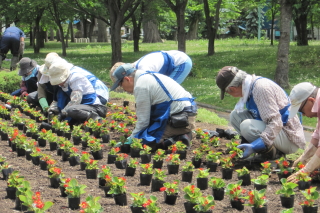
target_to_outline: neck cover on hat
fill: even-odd
[[[243,112],[244,108],[244,106],[246,103],[248,98],[251,85],[252,81],[252,75],[250,75],[248,74],[245,79],[242,83],[242,96],[236,104],[234,109],[238,112]],[[239,70],[237,74],[237,75],[241,75],[243,71]]]
[[[33,77],[35,77],[38,69],[38,66],[36,66],[32,71],[32,72],[29,76],[25,77],[22,77],[24,82],[25,81],[26,81]]]

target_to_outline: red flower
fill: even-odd
[[[161,187],[160,190],[162,192],[166,190],[166,187]]]

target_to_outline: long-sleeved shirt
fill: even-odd
[[[319,92],[320,90],[318,90],[318,91],[315,102],[313,106],[311,111],[317,113],[318,115],[317,119],[317,123],[316,128],[312,135],[312,138],[318,140],[318,148],[320,145],[320,134],[319,136],[320,132],[320,128],[319,124],[320,120],[320,92]]]
[[[289,140],[298,146],[299,148],[304,149],[305,145],[305,139],[304,135],[303,128],[299,120],[298,115],[288,120],[287,124],[284,127],[282,121],[280,112],[279,111],[289,104],[289,100],[287,96],[281,87],[275,83],[265,78],[263,78],[256,81],[255,85],[252,92],[253,97],[259,111],[262,121],[266,123],[266,127],[260,136],[268,147],[272,145],[279,132],[283,129]],[[258,76],[253,76],[252,83],[257,77]]]
[[[165,101],[170,101],[170,99],[160,85],[156,80],[155,77],[150,74],[139,76],[145,72],[137,69],[134,80],[134,95],[136,104],[136,108],[137,122],[135,128],[132,133],[131,137],[133,137],[140,131],[144,129],[149,126],[151,110],[151,106],[161,103]],[[186,97],[192,98],[191,94],[187,91],[175,81],[169,77],[161,74],[154,74],[159,78],[172,96],[175,99]],[[191,106],[191,103],[188,101],[173,101],[170,106],[170,114],[174,114],[180,112],[187,106]]]

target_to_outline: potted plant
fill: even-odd
[[[109,190],[108,194],[113,194],[115,202],[118,205],[124,206],[127,205],[126,186],[125,188],[126,179],[123,177],[113,177],[112,180],[110,191]]]
[[[68,207],[73,210],[79,209],[80,207],[80,195],[85,193],[85,190],[84,190],[87,186],[83,184],[79,184],[77,180],[74,178],[72,178],[69,182],[66,188],[65,187],[65,192],[68,196]]]
[[[161,149],[158,149],[155,153],[153,157],[153,168],[157,168],[161,169],[163,164],[163,161],[166,157],[165,151]]]
[[[186,155],[187,151],[186,153],[187,146],[183,143],[181,142],[183,141],[177,141],[176,143],[168,147],[168,150],[170,150],[170,153],[176,154],[180,154],[179,155],[180,160],[186,159]]]
[[[51,175],[49,175],[50,181],[50,186],[54,188],[58,188],[60,185],[60,179],[64,177],[64,173],[63,175],[61,168],[55,167],[51,167],[49,171],[51,172]]]
[[[210,146],[217,147],[218,147],[220,143],[220,137],[216,136],[212,137],[211,137],[209,141],[209,143],[212,145]]]
[[[3,164],[2,164],[0,168],[2,173],[3,177],[4,180],[8,180],[9,175],[13,172],[13,169],[11,165],[10,165],[6,162]]]
[[[100,198],[101,198],[100,196],[96,197],[94,197],[91,195],[90,195],[86,197],[86,201],[81,202],[80,206],[81,208],[80,212],[83,213],[102,213],[104,210],[99,202]]]
[[[48,162],[51,158],[51,156],[46,154],[44,154],[40,157],[39,166],[40,164],[40,169],[43,170],[47,171],[48,170],[47,165],[47,160]]]
[[[125,176],[134,176],[136,169],[137,165],[139,164],[138,161],[133,158],[130,158],[129,163],[127,165],[125,173]]]
[[[86,175],[87,179],[97,179],[98,167],[98,161],[96,160],[91,159],[87,162],[86,163],[86,169],[85,167]]]
[[[70,154],[68,159],[69,161],[70,166],[75,166],[80,164],[80,156],[78,152],[78,149],[76,147],[72,147],[70,150]]]
[[[271,167],[271,163],[268,161],[261,163],[262,167],[263,167],[261,171],[262,176],[264,174],[270,176],[272,171]]]
[[[109,143],[110,139],[110,137],[109,132],[110,132],[108,127],[104,126],[102,126],[100,130],[100,136],[102,140],[102,143]]]
[[[50,169],[54,167],[55,167],[55,166],[57,162],[57,161],[51,158],[50,159],[46,161],[47,168],[49,176],[50,175],[51,175]]]
[[[202,160],[202,156],[204,155],[203,152],[202,153],[199,149],[195,149],[194,151],[193,149],[193,153],[194,155],[192,159],[192,162],[195,167],[196,168],[200,168],[200,167]]]
[[[170,154],[168,155],[167,156],[166,161],[168,162],[167,166],[168,170],[168,174],[177,174],[179,170],[180,161],[179,154]]]
[[[301,191],[301,192],[305,199],[304,201],[300,202],[301,207],[302,205],[303,213],[314,213],[318,212],[318,205],[314,202],[319,198],[319,194],[315,187],[309,187],[311,188]]]
[[[223,200],[224,198],[224,192],[225,186],[226,184],[222,178],[212,177],[211,178],[208,184],[209,184],[209,185],[212,189],[212,195],[213,195],[215,200]]]
[[[20,200],[24,203],[22,204],[27,207],[28,211],[36,213],[45,213],[53,204],[53,202],[49,201],[43,202],[41,198],[41,194],[40,192],[36,192],[34,195],[31,190],[29,190],[23,195],[19,195]]]
[[[296,179],[298,180],[297,184],[298,182],[298,188],[299,190],[303,190],[307,189],[311,187],[311,182],[312,178],[310,176],[309,178],[309,173],[302,171],[297,174]]]
[[[145,144],[144,143],[143,148],[140,152],[140,156],[141,162],[139,162],[143,164],[147,163],[150,163],[151,161],[151,152],[152,148],[149,146]]]
[[[196,134],[196,138],[199,139],[200,139],[201,135],[205,133],[204,132],[201,128],[198,128],[192,131]]]
[[[111,170],[111,168],[109,166],[103,165],[102,164],[101,171],[98,175],[99,183],[98,181],[99,187],[104,187],[106,184],[105,176],[108,175],[112,175]]]
[[[212,211],[214,208],[215,204],[214,197],[210,195],[206,196],[200,197],[198,199],[198,204],[194,207],[197,212],[200,213],[212,213]]]
[[[199,188],[195,187],[195,185],[193,184],[191,184],[187,186],[182,190],[185,192],[184,198],[188,201],[184,203],[184,208],[185,206],[186,213],[196,213],[196,210],[194,208],[195,204],[196,206],[198,202],[198,198],[202,196],[202,194]]]
[[[241,196],[241,195],[246,193],[246,190],[241,188],[242,180],[240,180],[236,183],[229,183],[226,188],[226,194],[229,195],[230,200],[232,208],[234,208],[241,211],[244,209],[243,202],[244,204],[244,200]]]
[[[68,161],[69,158],[72,151],[71,151],[74,146],[71,142],[66,140],[67,141],[63,141],[60,145],[61,150],[62,148],[62,161]]]
[[[18,171],[13,171],[9,176],[7,182],[7,189],[6,187],[7,197],[10,199],[16,199],[16,191],[18,186],[24,181],[24,177],[19,175],[20,172]]]
[[[192,163],[193,162],[188,161],[182,168],[182,181],[185,182],[189,182],[189,184],[192,180],[193,172],[195,167],[194,166]]]
[[[120,148],[118,147],[113,147],[108,154],[107,164],[113,164],[115,162],[117,155],[117,154],[120,150]]]
[[[81,129],[81,125],[74,125],[71,134],[73,140],[73,144],[75,145],[79,145],[81,142],[81,137],[84,133],[85,132]]]
[[[160,191],[164,191],[164,197],[165,203],[171,205],[175,205],[177,197],[178,197],[178,185],[180,181],[178,180],[173,181],[175,182],[170,183],[168,182],[164,183],[164,187],[161,188]]]
[[[127,162],[128,154],[124,153],[121,153],[117,154],[117,156],[115,162],[116,168],[121,169],[125,169],[127,166]]]
[[[266,189],[263,189],[259,191],[257,190],[253,190],[248,192],[248,196],[244,197],[244,199],[248,200],[249,203],[243,205],[250,206],[252,209],[253,213],[259,212],[260,213],[267,213],[267,202],[265,194],[266,193]]]
[[[286,159],[285,161],[284,157],[279,158],[281,159],[274,161],[277,163],[278,167],[280,170],[281,171],[277,173],[277,174],[279,178],[280,181],[282,178],[286,178],[290,176],[291,175],[293,170],[290,166],[290,164]]]
[[[267,188],[267,185],[269,181],[269,176],[265,174],[260,176],[259,176],[255,179],[250,180],[254,183],[254,188],[257,190],[259,190]]]
[[[102,125],[102,124],[97,120],[93,122],[92,129],[92,133],[95,138],[100,138],[101,129]]]
[[[49,144],[50,148],[50,152],[51,151],[57,150],[57,146],[58,136],[54,133],[52,133],[52,130],[48,130],[47,133],[47,140]]]
[[[46,146],[47,136],[47,130],[45,129],[41,129],[40,133],[39,131],[39,136],[37,142],[38,140],[38,146],[40,147],[44,147]]]
[[[88,140],[88,146],[89,146],[93,156],[95,160],[98,160],[103,159],[103,153],[102,149],[103,145],[100,143],[100,139],[94,138],[90,138],[92,139]]]
[[[81,170],[85,170],[87,164],[90,160],[90,154],[88,152],[82,151],[80,159],[80,168]]]
[[[227,180],[228,179],[232,179],[233,169],[234,164],[232,163],[232,159],[230,157],[226,157],[226,158],[221,159],[222,175],[222,178]]]
[[[209,170],[209,172],[216,172],[216,169],[218,165],[220,162],[220,154],[221,156],[222,152],[216,152],[212,150],[212,151],[209,152],[206,156],[207,163],[206,165]]]
[[[113,197],[113,194],[109,194],[108,192],[110,191],[112,184],[113,180],[112,182],[113,175],[111,173],[106,175],[105,175],[104,179],[105,181],[105,185],[102,187],[105,193],[105,196],[108,197]]]
[[[288,181],[284,178],[283,178],[279,181],[281,181],[282,185],[281,189],[276,191],[276,194],[280,194],[281,203],[283,207],[288,208],[292,208],[294,204],[294,194],[295,196],[294,187],[295,189],[298,185],[298,184],[290,182],[286,182]]]
[[[238,178],[239,180],[243,180],[242,185],[242,186],[246,186],[251,185],[251,179],[249,170],[248,170],[245,166],[241,169],[234,170],[238,173]]]
[[[71,180],[71,178],[61,178],[60,181],[60,185],[59,187],[61,194],[62,197],[66,197],[68,196],[65,191],[66,189],[67,186],[68,188],[69,183]]]
[[[31,191],[31,187],[29,181],[24,180],[18,187],[17,185],[16,197],[15,204],[15,208],[16,210],[25,211],[27,210],[27,207],[23,205],[22,206],[22,201],[20,199],[20,195],[25,195],[29,192],[27,191]]]
[[[141,192],[137,193],[130,193],[132,197],[131,199],[133,202],[131,206],[130,207],[130,208],[132,212],[133,213],[143,213],[145,211],[145,207],[142,206],[148,201],[148,200],[145,195],[144,192]]]
[[[199,172],[197,176],[197,187],[201,190],[206,190],[208,187],[208,183],[209,169],[198,168]]]
[[[152,164],[141,164],[140,182],[141,185],[144,185],[149,186],[151,182],[153,174]]]
[[[166,176],[163,170],[159,169],[154,169],[154,175],[151,184],[151,189],[152,193],[154,191],[160,191],[160,188],[163,187],[164,181],[165,183],[164,179]]]
[[[90,134],[90,132],[86,132],[82,135],[81,140],[82,144],[82,148],[84,149],[88,147],[88,142],[92,137]]]
[[[156,204],[157,198],[155,196],[151,195],[150,194],[150,198],[143,204],[143,207],[147,210],[144,212],[155,213],[160,212],[160,207],[158,207],[157,202]]]
[[[141,139],[133,138],[132,137],[132,142],[130,146],[131,150],[130,148],[130,153],[131,157],[135,158],[140,157],[140,151],[143,149],[141,141],[142,141]]]

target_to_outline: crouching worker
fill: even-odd
[[[50,83],[53,85],[59,85],[58,91],[55,97],[56,99],[50,106],[49,111],[58,112],[58,116],[59,120],[68,119],[71,125],[81,123],[91,118],[98,121],[101,117],[105,118],[107,107],[101,103],[107,100],[100,98],[102,94],[98,94],[98,90],[108,96],[108,88],[104,85],[97,85],[99,80],[91,73],[83,69],[79,69],[71,64],[62,59],[58,60],[54,60],[49,69]]]
[[[37,76],[40,65],[37,65],[37,62],[27,57],[23,57],[19,62],[20,69],[19,70],[18,75],[23,77],[20,84],[20,88],[10,94],[13,96],[19,96],[22,98],[35,91],[37,91]]]
[[[120,85],[125,91],[134,95],[136,104],[136,108],[137,122],[131,136],[127,138],[126,144],[132,144],[132,138],[144,139],[141,141],[154,149],[165,148],[180,140],[188,146],[190,146],[190,142],[192,138],[192,131],[194,128],[195,116],[197,112],[197,107],[193,97],[181,86],[175,81],[169,77],[161,74],[147,71],[147,72],[133,68],[131,64],[126,64],[110,71],[110,76],[114,83],[111,90],[115,90]]]
[[[289,119],[290,101],[284,90],[274,82],[269,79],[249,74],[232,66],[226,66],[220,70],[216,78],[216,83],[221,91],[221,99],[224,99],[224,94],[227,93],[234,97],[239,97],[240,99],[233,110],[230,115],[230,121],[235,130],[244,138],[249,142],[238,146],[238,148],[243,149],[243,158],[247,158],[254,153],[259,153],[260,155],[250,160],[261,162],[268,160],[273,160],[280,157],[284,154],[288,154],[296,152],[300,148],[304,148],[305,144],[305,140],[302,126],[297,115]],[[246,109],[243,108],[245,104]]]
[[[297,112],[301,112],[304,116],[309,117],[317,117],[318,120],[316,128],[312,135],[312,138],[307,148],[301,156],[293,163],[293,167],[296,167],[298,164],[300,162],[306,166],[286,179],[290,182],[297,182],[296,176],[302,172],[311,173],[316,169],[320,167],[320,147],[319,149],[320,135],[319,137],[320,129],[319,123],[320,117],[320,95],[319,88],[307,82],[303,82],[294,86],[290,94],[290,97],[292,105],[289,117],[293,117],[296,116]]]

